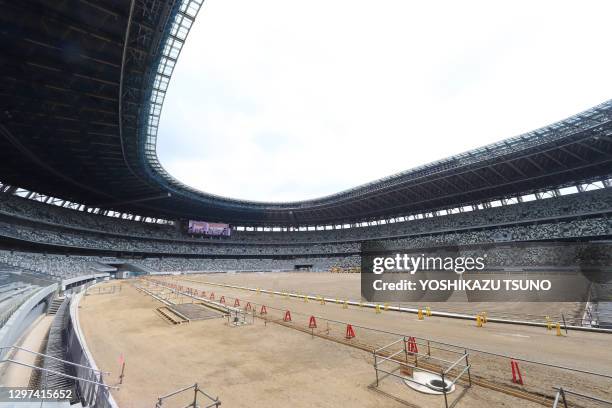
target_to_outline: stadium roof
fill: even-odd
[[[35,0],[2,3],[0,38],[3,51],[0,57],[0,181],[31,190],[96,207],[163,218],[187,218],[227,222],[238,225],[294,226],[350,223],[431,211],[608,178],[612,172],[612,100],[550,126],[325,197],[298,202],[270,203],[239,200],[213,195],[188,187],[168,174],[159,163],[156,152],[156,134],[166,89],[180,51],[203,0],[149,1],[109,0],[63,2]]]

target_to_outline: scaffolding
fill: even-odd
[[[428,344],[427,353],[419,353],[414,338],[405,336],[373,351],[374,361],[373,365],[376,375],[376,387],[380,386],[380,381],[388,376],[392,376],[400,379],[432,390],[441,393],[444,397],[445,408],[449,407],[447,395],[461,377],[467,374],[467,389],[472,385],[469,360],[469,354],[466,349],[461,352],[444,348],[445,353],[449,353],[454,357],[447,359],[431,355],[432,347]],[[439,382],[440,386],[434,386],[429,382],[421,382],[413,378],[414,371],[419,371],[432,374],[440,378]],[[386,374],[381,377],[380,373]]]
[[[227,308],[228,313],[226,314],[227,318],[227,325],[230,327],[237,327],[254,324],[255,316],[255,312],[249,313],[245,311],[235,308],[231,308]]]
[[[212,397],[199,387],[198,383],[194,383],[196,384],[175,391],[166,395],[158,397],[158,401],[155,406],[155,408],[162,408],[165,401],[170,398],[175,397],[181,394],[187,393],[188,391],[192,390],[193,394],[193,400],[183,408],[216,408],[220,406],[221,402],[218,397]],[[204,403],[208,405],[200,405],[198,399],[200,396],[200,399],[204,398]]]

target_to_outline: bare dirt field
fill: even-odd
[[[346,322],[356,327],[357,340],[380,347],[398,337],[384,332],[398,333],[430,340],[437,346],[450,344],[469,350],[473,374],[481,378],[536,393],[551,395],[553,386],[561,386],[608,399],[612,393],[612,379],[569,370],[545,366],[549,364],[608,375],[612,375],[612,354],[610,348],[612,337],[608,334],[571,331],[566,335],[556,336],[555,330],[548,331],[544,328],[519,325],[488,323],[482,328],[477,328],[474,321],[434,317],[418,320],[416,315],[389,311],[377,315],[373,309],[351,306],[345,309],[342,304],[335,304],[328,302],[324,305],[312,300],[306,303],[302,300],[213,285],[206,283],[229,284],[281,291],[293,291],[341,298],[355,292],[356,278],[350,275],[332,274],[283,273],[279,274],[217,274],[185,275],[164,278],[166,281],[216,294],[217,299],[223,295],[231,306],[238,297],[243,308],[246,301],[259,308],[263,304],[267,306],[269,319],[281,320],[286,310],[290,310],[293,317],[292,325],[307,328],[309,316],[314,315],[319,321],[319,328],[324,325],[339,337],[343,337]],[[509,357],[526,360],[519,363],[525,383],[522,387],[513,384]],[[519,303],[514,310],[522,310]]]
[[[359,274],[296,272],[283,272],[279,273],[219,273],[197,274],[203,280],[240,286],[246,286],[284,292],[291,292],[354,300],[358,301],[361,297],[361,283]],[[560,321],[562,313],[568,321],[581,318],[585,304],[577,302],[433,302],[426,305],[437,311],[473,314],[485,311],[491,316],[510,319],[541,321],[547,316]],[[400,303],[399,305],[407,307],[424,307],[424,303]]]
[[[345,407],[442,407],[444,402],[441,396],[430,396],[411,390],[398,380],[391,377],[384,379],[378,388],[370,387],[375,379],[371,354],[346,345],[309,335],[297,330],[257,318],[254,324],[240,327],[229,327],[225,319],[211,319],[176,325],[168,324],[154,311],[163,304],[131,286],[136,281],[127,281],[122,283],[122,290],[112,294],[82,297],[79,316],[87,343],[99,367],[112,373],[107,383],[117,383],[120,368],[118,358],[123,352],[126,360],[125,380],[120,390],[112,392],[121,407],[149,407],[154,405],[158,396],[196,382],[210,394],[218,396],[225,407]],[[472,407],[513,406],[535,407],[540,405],[475,385],[465,391],[463,385],[459,384],[456,391],[449,395],[449,403],[461,396],[456,406]],[[168,402],[168,407],[179,406],[187,401],[185,397]],[[178,303],[191,301],[183,295],[174,299]],[[300,301],[275,299],[274,302],[286,302],[296,305]],[[318,306],[332,312],[335,306]],[[378,318],[390,318],[379,314]],[[340,308],[337,312],[348,312]]]

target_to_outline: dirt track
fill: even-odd
[[[199,274],[209,281],[242,286],[259,287],[271,290],[304,293],[344,299],[359,300],[361,296],[361,283],[359,274],[343,274],[300,272],[291,272],[289,273],[219,273]],[[464,302],[433,302],[428,304],[433,310],[475,314],[479,312],[486,311],[492,316],[506,317],[511,319],[532,320],[541,321],[546,315],[554,319],[561,319],[561,314],[565,315],[567,319],[581,318],[584,304],[577,302]],[[418,303],[401,303],[402,306],[411,307],[425,306]]]
[[[157,396],[197,382],[209,393],[219,396],[225,407],[335,407],[344,406],[367,407],[439,407],[443,405],[441,398],[420,394],[391,378],[384,380],[376,391],[368,387],[374,380],[371,355],[343,345],[309,336],[291,329],[257,319],[254,325],[236,328],[228,327],[222,318],[173,326],[164,322],[154,311],[161,304],[124,283],[122,291],[112,294],[83,297],[80,310],[80,320],[89,346],[97,363],[101,368],[112,372],[109,383],[116,382],[119,372],[118,356],[124,352],[127,361],[125,382],[120,391],[113,392],[121,407],[151,407],[155,402]],[[458,406],[473,407],[512,406],[539,406],[478,387],[472,387],[462,397]],[[451,400],[460,395],[458,391],[450,395]]]
[[[278,283],[266,288],[264,284],[266,279],[278,279],[282,282],[287,277],[270,274],[207,274],[199,276],[183,276],[166,279],[183,285],[215,292],[217,296],[225,295],[230,302],[236,297],[241,299],[243,305],[247,301],[272,307],[277,319],[281,319],[284,310],[291,310],[295,324],[307,325],[308,317],[314,315],[355,325],[430,339],[474,349],[509,355],[515,357],[612,375],[612,355],[609,351],[610,335],[584,332],[570,332],[568,336],[559,337],[543,328],[515,325],[487,323],[484,328],[477,328],[473,321],[460,320],[434,317],[419,321],[415,315],[392,312],[376,314],[374,310],[355,307],[344,309],[341,305],[328,303],[323,306],[313,301],[306,303],[300,300],[204,284],[192,280],[226,282],[269,289],[286,290],[285,286]],[[528,363],[520,363],[525,383],[523,389],[550,394],[552,386],[563,386],[605,398],[612,394],[612,380]],[[512,386],[509,359],[490,356],[482,353],[471,352],[471,361],[476,375]],[[359,329],[358,338],[374,344],[382,345],[397,338]],[[298,292],[305,293],[309,287],[307,274],[297,274],[292,283]],[[341,338],[344,329],[343,325],[331,323],[332,328]],[[324,282],[330,280],[329,275],[314,274],[313,278]],[[339,281],[352,279],[343,274]],[[320,294],[329,295],[321,289]]]

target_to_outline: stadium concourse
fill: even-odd
[[[556,396],[587,408],[610,400],[612,375],[609,348],[612,325],[611,243],[612,233],[612,99],[548,126],[324,197],[296,202],[259,202],[222,197],[189,187],[166,172],[157,159],[156,142],[163,102],[179,54],[204,0],[150,1],[106,0],[70,2],[24,0],[2,3],[0,17],[3,52],[0,67],[0,375],[0,384],[33,389],[56,388],[70,393],[67,404],[104,408],[169,405],[157,397],[197,383],[185,391],[200,396],[200,406],[219,406],[216,395],[229,406],[445,406],[551,406]],[[358,273],[361,266],[363,248],[376,245],[397,251],[420,253],[450,248],[460,256],[488,253],[486,273],[511,275],[532,272],[566,277],[573,296],[570,302],[401,302],[388,305],[362,301]],[[595,276],[587,285],[572,283],[584,270]],[[429,371],[435,378],[426,384],[415,379]]]

